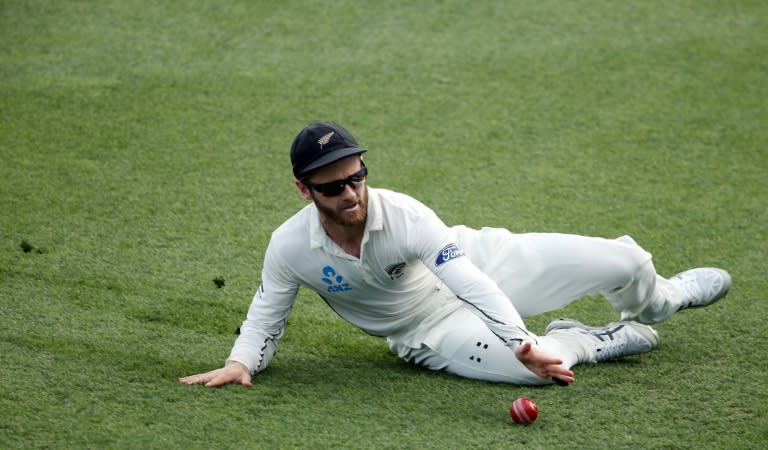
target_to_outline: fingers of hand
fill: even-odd
[[[178,380],[183,384],[200,384],[205,383],[209,380],[208,373],[204,374],[200,374],[184,377]]]
[[[207,387],[215,387],[230,383],[239,383],[246,387],[252,387],[251,375],[244,366],[229,366],[201,374],[184,377],[178,380],[183,384],[203,384]]]
[[[180,379],[183,384],[204,384],[207,386],[215,386],[223,383],[216,383],[222,376],[223,369],[217,369],[205,373],[193,375]]]
[[[229,372],[224,368],[210,372],[206,375],[210,375],[203,381],[206,387],[215,387],[235,381],[235,379],[230,372]]]
[[[562,366],[563,362],[562,359],[554,357],[543,352],[529,341],[520,345],[516,350],[516,355],[521,362],[530,370],[540,377],[547,379],[557,378],[564,382],[569,384],[575,381],[574,375],[572,371]]]
[[[552,367],[548,374],[550,375],[545,378],[556,378],[568,384],[574,383],[575,379],[573,371],[566,369],[560,365],[556,367]]]

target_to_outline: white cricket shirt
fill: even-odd
[[[263,371],[275,353],[300,285],[305,286],[318,293],[334,311],[344,319],[372,335],[383,337],[408,334],[441,308],[445,308],[445,295],[435,295],[444,286],[482,318],[493,332],[506,341],[528,337],[519,314],[494,282],[465,257],[452,229],[444,224],[431,209],[409,196],[388,190],[368,188],[368,215],[361,247],[360,258],[347,254],[327,236],[319,220],[318,212],[314,204],[309,204],[274,231],[265,254],[261,285],[255,295],[228,359],[242,363],[252,372]]]

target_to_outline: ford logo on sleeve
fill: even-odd
[[[458,247],[455,243],[451,243],[444,247],[438,254],[435,263],[437,267],[453,259],[464,256],[464,254]]]

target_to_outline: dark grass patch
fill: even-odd
[[[22,240],[20,244],[20,246],[21,250],[25,253],[31,253],[33,252],[37,254],[42,254],[44,253],[43,249],[39,248],[38,248],[30,243],[26,240]]]

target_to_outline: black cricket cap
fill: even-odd
[[[358,147],[357,142],[350,132],[343,127],[333,122],[318,122],[309,125],[300,132],[293,141],[290,153],[294,176],[299,180],[311,171],[330,164],[345,157],[365,153],[367,149]]]

